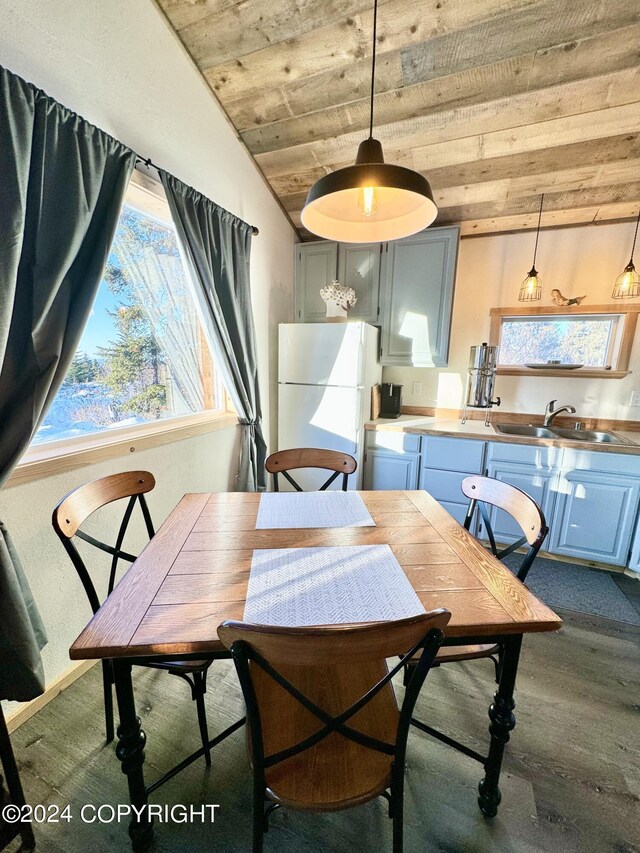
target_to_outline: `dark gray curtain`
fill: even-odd
[[[0,487],[6,480],[31,439],[58,390],[73,357],[99,286],[115,231],[126,186],[135,163],[133,152],[15,75],[0,66]],[[46,641],[43,627],[14,548],[4,527],[0,539],[0,699],[29,700],[43,691],[43,677],[39,651]]]
[[[254,325],[250,294],[250,255],[252,231],[250,226],[167,173],[160,171],[181,247],[194,282],[207,336],[213,349],[216,361],[239,416],[242,431],[240,465],[237,491],[263,491],[266,485],[264,466],[266,447],[262,431]]]

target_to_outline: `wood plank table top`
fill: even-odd
[[[492,636],[557,630],[562,620],[537,598],[424,491],[359,491],[376,525],[372,527],[297,529],[254,529],[261,495],[253,493],[186,494],[69,650],[71,659],[130,657],[217,652],[223,648],[217,636],[217,628],[225,619],[242,619],[253,549],[350,545],[389,544],[426,610],[444,606],[453,614],[446,633],[449,638]]]

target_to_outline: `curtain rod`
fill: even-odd
[[[160,171],[159,167],[149,158],[144,158],[139,155],[136,155],[137,159],[135,165],[142,164],[148,168],[150,167],[154,168],[158,173]],[[252,230],[252,236],[259,236],[259,228],[256,226],[250,226]]]

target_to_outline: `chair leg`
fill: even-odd
[[[403,782],[395,786],[392,799],[393,843],[392,849],[394,853],[403,853],[403,824],[404,804],[403,800],[404,790]]]
[[[265,824],[264,811],[264,792],[261,786],[254,783],[253,802],[253,840],[252,853],[263,853],[264,828]]]
[[[209,738],[204,695],[206,692],[206,672],[204,673],[194,673],[195,690],[194,691],[202,744],[205,749],[204,757],[205,757],[206,766],[211,766],[211,752],[208,746],[209,742]]]
[[[110,660],[102,660],[103,678],[103,685],[106,733],[106,744],[112,743],[114,737],[114,724],[113,701],[113,676],[111,662]]]

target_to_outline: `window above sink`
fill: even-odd
[[[620,378],[628,374],[629,358],[640,307],[635,305],[626,310],[609,306],[581,306],[579,311],[572,312],[565,307],[543,306],[492,309],[490,343],[500,346],[497,373],[505,375],[593,377],[604,378]]]

